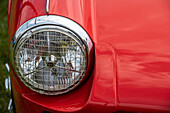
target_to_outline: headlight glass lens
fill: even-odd
[[[19,42],[15,51],[15,59],[14,57],[16,69],[19,74],[19,76],[25,83],[27,85],[35,90],[39,91],[37,92],[43,91],[46,93],[50,92],[54,92],[64,90],[68,90],[74,87],[74,84],[76,84],[80,82],[86,71],[87,65],[87,58],[86,56],[87,54],[82,45],[76,36],[68,34],[68,33],[58,30],[40,30],[40,31],[33,33],[25,38],[21,39]]]

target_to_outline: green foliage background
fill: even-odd
[[[0,113],[8,113],[8,105],[10,97],[10,91],[6,90],[5,87],[5,78],[8,77],[9,74],[5,66],[5,63],[8,63],[8,39],[7,26],[8,16],[7,18],[8,8],[8,0],[1,0],[0,7]]]

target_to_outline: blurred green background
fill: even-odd
[[[8,77],[9,74],[5,66],[5,63],[8,63],[8,39],[7,26],[8,16],[7,18],[8,8],[8,0],[1,0],[0,7],[0,113],[8,113],[8,105],[10,97],[10,91],[6,90],[5,87],[5,78]]]

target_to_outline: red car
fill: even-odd
[[[158,113],[170,112],[170,0],[9,0],[8,13],[9,50],[10,74],[12,85],[13,104],[14,112],[21,113],[108,113],[119,112]]]

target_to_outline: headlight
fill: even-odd
[[[11,44],[11,62],[18,76],[24,84],[33,90],[43,94],[53,95],[65,93],[74,88],[84,80],[89,73],[90,67],[89,65],[92,59],[89,55],[92,51],[93,46],[91,40],[87,34],[79,25],[72,21],[66,18],[58,16],[42,16],[33,19],[27,22],[20,27],[15,34]]]

